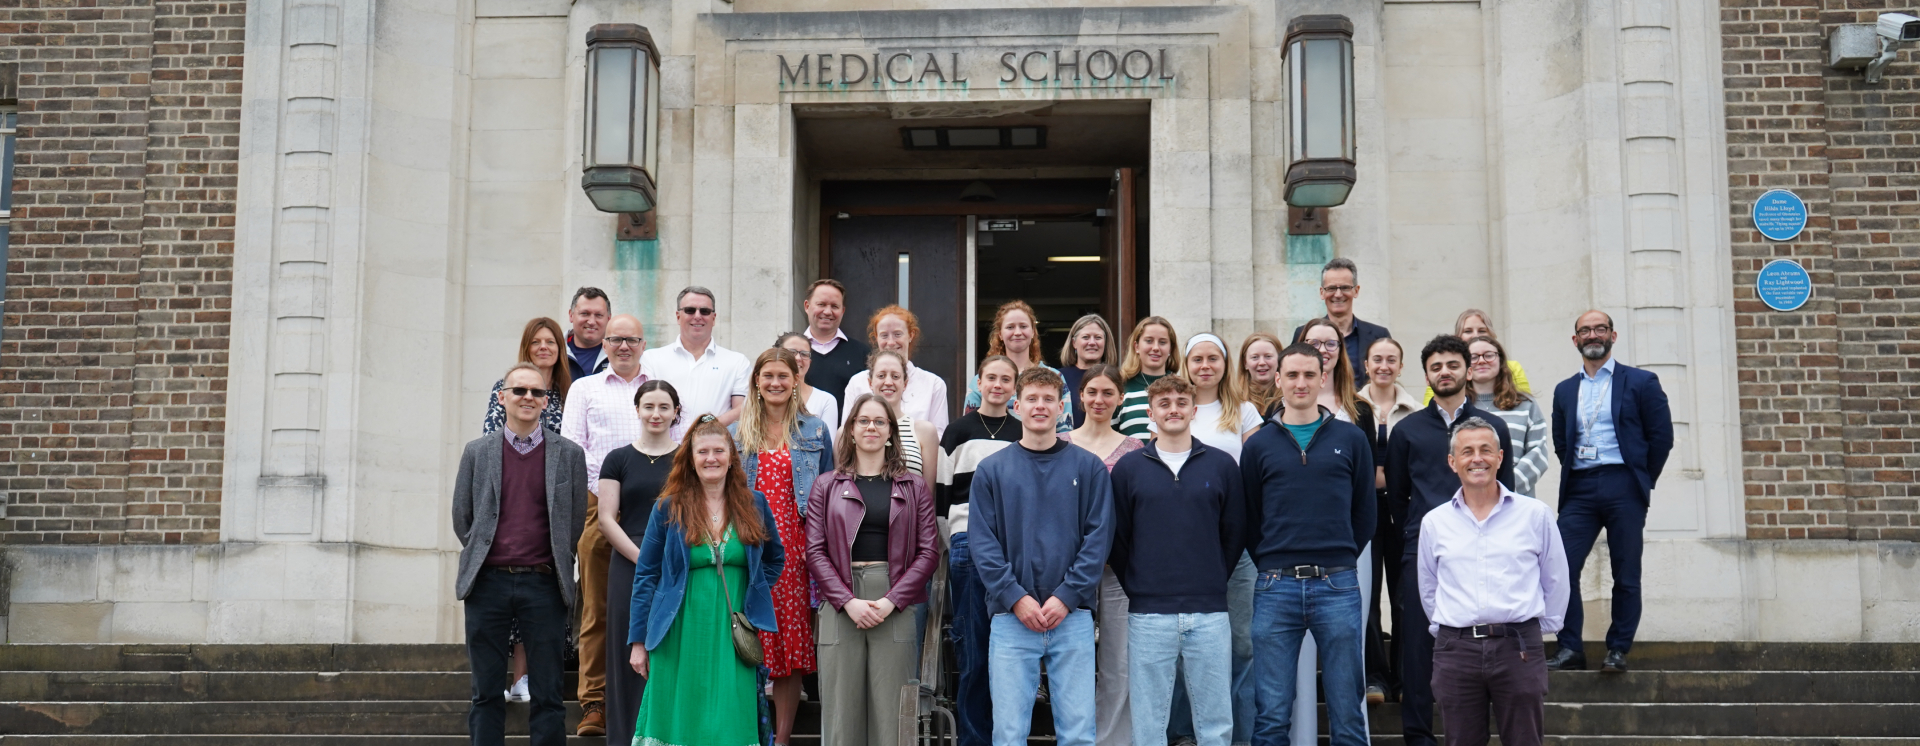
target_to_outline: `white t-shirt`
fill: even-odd
[[[1191,454],[1191,450],[1176,452],[1171,452],[1154,447],[1161,459],[1171,470],[1177,479],[1180,470]]]
[[[816,387],[805,403],[806,411],[824,422],[830,431],[837,434],[839,424],[838,403],[834,396]]]
[[[651,378],[664,380],[672,384],[679,396],[682,408],[682,419],[672,432],[677,440],[701,414],[719,415],[732,408],[732,396],[746,396],[751,361],[740,353],[726,349],[711,341],[705,352],[697,361],[677,337],[671,344],[645,351],[641,358],[643,371]]]
[[[1258,410],[1250,403],[1241,403],[1239,432],[1229,432],[1221,430],[1219,421],[1222,411],[1222,404],[1217,398],[1213,403],[1199,405],[1190,428],[1191,435],[1210,447],[1226,451],[1238,463],[1245,435],[1259,427],[1262,423]]]

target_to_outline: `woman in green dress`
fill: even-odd
[[[758,669],[741,662],[734,652],[730,609],[742,611],[757,630],[776,631],[771,588],[784,566],[784,555],[764,496],[749,489],[736,448],[723,423],[705,414],[686,433],[650,519],[636,565],[628,635],[630,666],[648,680],[634,732],[634,746],[753,746],[759,742]]]

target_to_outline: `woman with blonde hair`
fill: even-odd
[[[1241,392],[1249,403],[1253,404],[1263,417],[1270,417],[1281,404],[1275,381],[1278,371],[1279,351],[1285,347],[1275,335],[1265,332],[1253,332],[1243,341],[1239,353],[1240,365],[1236,372]]]
[[[1175,354],[1178,339],[1171,322],[1161,316],[1150,316],[1140,320],[1130,332],[1120,373],[1126,382],[1121,408],[1115,416],[1115,428],[1125,435],[1143,441],[1151,439],[1149,410],[1146,389],[1155,379],[1180,371]]]
[[[1060,356],[1061,366],[1060,371],[1068,392],[1080,392],[1082,379],[1091,367],[1101,364],[1113,365],[1116,361],[1115,348],[1111,328],[1100,314],[1086,314],[1071,326]],[[1076,397],[1071,408],[1072,422],[1076,428],[1084,424],[1086,413],[1083,403]]]
[[[727,427],[741,451],[741,462],[746,481],[763,495],[783,546],[804,547],[803,517],[807,511],[807,496],[818,476],[833,465],[833,445],[829,428],[820,420],[804,412],[799,398],[800,366],[793,352],[776,346],[759,354],[750,371],[748,400],[742,407],[739,421]],[[793,562],[781,573],[772,591],[778,631],[761,630],[760,637],[773,687],[776,743],[788,744],[799,701],[802,677],[817,670],[810,621],[810,594],[804,562]]]
[[[934,429],[937,436],[944,431],[950,421],[947,382],[938,375],[913,364],[911,360],[922,334],[916,316],[910,311],[897,305],[888,305],[875,311],[869,318],[867,332],[873,351],[888,350],[896,353],[905,364],[909,385],[894,404],[899,414],[929,423]],[[869,371],[862,371],[849,379],[840,402],[853,402],[861,395],[874,392],[869,381]],[[842,410],[836,426],[852,415]]]
[[[811,368],[813,351],[811,344],[802,333],[790,332],[779,335],[774,346],[794,353],[800,369],[800,379],[798,399],[803,405],[803,411],[818,418],[831,429],[837,426],[840,421],[838,410],[838,401],[832,393],[817,388],[806,382],[806,378]]]

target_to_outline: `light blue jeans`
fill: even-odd
[[[1045,660],[1057,745],[1062,746],[1092,746],[1095,742],[1095,634],[1091,612],[1077,608],[1051,632],[1032,632],[1011,612],[993,615],[988,645],[990,689],[992,698],[993,742],[995,746],[1026,746],[1030,733],[1033,706],[1040,682],[1041,662]]]
[[[1130,614],[1128,618],[1129,685],[1135,746],[1164,746],[1177,668],[1182,672],[1191,709],[1196,740],[1199,746],[1230,746],[1234,730],[1232,678],[1232,626],[1227,612],[1190,614]]]

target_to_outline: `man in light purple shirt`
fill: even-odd
[[[1462,485],[1449,502],[1432,510],[1422,520],[1418,549],[1418,587],[1434,639],[1432,686],[1448,731],[1448,746],[1483,746],[1489,742],[1488,713],[1497,723],[1503,746],[1538,746],[1543,742],[1544,700],[1549,681],[1542,635],[1557,632],[1563,623],[1570,593],[1565,551],[1551,510],[1538,500],[1514,493],[1496,480],[1503,457],[1494,425],[1477,416],[1464,419],[1452,430],[1448,462]]]

